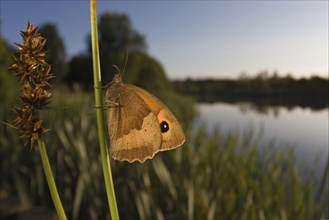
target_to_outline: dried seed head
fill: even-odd
[[[16,44],[18,50],[14,55],[14,60],[15,62],[9,69],[14,72],[17,77],[20,77],[20,84],[22,93],[19,98],[20,102],[19,106],[13,109],[13,112],[17,115],[15,121],[14,119],[13,124],[21,133],[20,138],[33,146],[36,144],[41,135],[50,130],[43,127],[43,121],[39,119],[38,110],[45,109],[49,103],[52,96],[49,90],[51,86],[48,81],[53,78],[51,71],[51,66],[45,62],[45,53],[43,49],[46,41],[37,31],[37,28],[29,20],[25,31],[21,31],[21,36],[24,44]]]

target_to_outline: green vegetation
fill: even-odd
[[[321,178],[309,173],[305,178],[305,172],[296,167],[292,150],[285,152],[272,150],[276,147],[269,143],[265,151],[260,153],[250,140],[255,136],[251,133],[244,139],[238,139],[236,135],[223,136],[215,130],[212,135],[207,135],[202,127],[195,133],[187,131],[187,141],[185,145],[173,151],[159,153],[153,161],[149,160],[144,164],[111,161],[119,212],[122,219],[138,218],[143,219],[186,219],[194,217],[196,219],[269,219],[317,219],[329,217],[328,208],[328,170],[323,174],[322,187],[318,187],[321,183]],[[52,130],[51,134],[46,134],[47,149],[60,195],[68,217],[74,219],[103,219],[109,217],[97,139],[96,120],[93,113],[93,95],[88,93],[73,93],[62,90],[55,90],[53,106],[60,104],[69,108],[61,110],[43,112],[42,118],[57,119],[47,121]],[[44,178],[39,156],[34,151],[22,147],[23,143],[18,142],[15,132],[6,127],[6,132],[1,141],[1,189],[10,194],[16,195],[31,206],[40,205],[52,206]]]
[[[64,42],[63,41],[58,32],[57,27],[55,24],[51,23],[46,23],[41,26],[40,25],[39,31],[44,38],[47,39],[45,46],[45,50],[47,51],[46,62],[52,64],[52,69],[53,75],[55,75],[56,76],[54,80],[53,85],[58,84],[63,81],[67,73],[66,55]]]
[[[16,80],[14,74],[13,74],[8,70],[9,66],[13,64],[13,58],[12,58],[14,50],[9,46],[3,38],[4,37],[0,36],[0,95],[1,105],[5,107],[5,106],[9,106],[13,104],[14,103],[18,93],[17,89],[12,89],[15,88],[18,84],[18,80]],[[1,118],[6,118],[6,115],[1,110],[0,115],[1,113]]]
[[[184,81],[177,81],[173,82],[175,89],[183,94],[191,96],[199,102],[215,102],[221,101],[234,103],[240,101],[246,101],[251,102],[257,105],[282,105],[290,107],[299,106],[306,107],[310,107],[313,109],[322,109],[328,107],[329,89],[328,78],[323,78],[316,76],[314,76],[308,79],[304,78],[299,79],[295,79],[289,75],[285,77],[279,77],[275,71],[271,76],[267,71],[262,71],[254,77],[250,77],[243,73],[238,80],[228,79],[214,79],[196,80],[188,79]]]

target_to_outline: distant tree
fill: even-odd
[[[238,79],[241,81],[243,81],[250,80],[250,76],[249,75],[246,71],[242,71],[239,75]]]
[[[193,115],[193,102],[188,98],[181,96],[174,92],[162,66],[155,58],[147,54],[146,49],[146,44],[143,36],[136,31],[131,27],[131,23],[127,15],[107,12],[100,16],[98,27],[99,31],[98,38],[103,86],[109,83],[117,72],[113,65],[117,66],[123,75],[124,82],[134,84],[143,88],[149,91],[155,95],[168,105],[178,117],[184,118],[184,121],[191,120]],[[92,88],[93,83],[92,76],[92,68],[91,53],[90,36],[88,36],[88,50],[86,55],[82,54],[73,57],[69,63],[69,74],[66,80],[72,84],[76,82],[81,83],[88,88]],[[128,51],[129,56],[125,72],[123,71],[127,54]],[[186,109],[189,109],[186,114]]]
[[[47,50],[46,58],[46,62],[52,65],[52,71],[55,77],[54,81],[57,82],[62,81],[65,77],[67,73],[66,55],[64,42],[58,32],[56,25],[51,23],[44,23],[40,28],[40,32],[46,39],[45,49]]]
[[[282,78],[286,80],[289,81],[293,81],[294,79],[291,73],[287,73],[285,77]]]
[[[264,71],[260,71],[255,77],[255,80],[264,81],[268,80],[269,76],[269,74],[267,70],[262,70]]]
[[[98,25],[99,33],[99,44],[100,56],[101,68],[104,81],[108,82],[112,79],[115,72],[113,66],[113,65],[117,65],[119,67],[124,65],[126,57],[127,52],[131,53],[134,51],[146,51],[146,45],[144,37],[139,33],[133,29],[129,18],[126,14],[114,13],[105,12],[104,14],[100,16]],[[91,57],[91,48],[90,41],[88,42],[89,53]]]
[[[6,70],[9,73],[8,68],[12,63],[13,65],[13,55],[14,49],[11,47],[9,45],[6,41],[1,35],[0,37],[0,64],[1,70]],[[3,71],[1,71],[2,74]]]
[[[90,57],[84,54],[80,54],[75,56],[70,60],[68,67],[69,65],[69,73],[66,78],[66,81],[71,85],[75,83],[77,83],[81,84],[86,88],[91,88],[93,84],[92,66],[92,62]]]
[[[141,87],[156,94],[160,94],[165,92],[166,90],[170,89],[170,85],[169,81],[166,76],[165,71],[160,63],[154,58],[144,52],[134,51],[129,54],[129,57],[126,69],[127,74],[124,74],[124,78],[126,82],[132,83]]]
[[[272,74],[271,78],[278,79],[279,77],[279,72],[276,70],[274,70]]]
[[[1,104],[2,108],[5,108],[12,104],[17,94],[17,87],[18,83],[15,79],[15,74],[9,71],[8,69],[13,63],[13,55],[14,49],[9,46],[9,45],[1,35],[0,38],[0,96]]]

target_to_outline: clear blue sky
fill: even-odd
[[[290,71],[295,77],[308,76],[315,74],[328,77],[328,1],[204,1],[97,1],[97,8],[98,16],[107,10],[120,12],[128,14],[132,22],[133,28],[143,34],[146,38],[149,53],[158,59],[163,65],[170,79],[183,79],[187,77],[198,78],[215,77],[220,78],[237,78],[242,71],[253,74],[263,70],[271,71],[276,70],[283,75]],[[1,33],[10,43],[21,42],[19,30],[24,29],[28,18],[36,25],[41,25],[46,22],[55,22],[63,39],[69,57],[86,49],[86,37],[90,27],[89,16],[89,1],[33,1],[1,0]]]

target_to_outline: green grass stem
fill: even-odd
[[[52,172],[47,154],[46,150],[45,145],[42,139],[38,139],[38,144],[43,167],[48,185],[51,195],[59,220],[66,220],[67,218],[63,207],[58,193],[57,189]]]
[[[110,210],[111,218],[115,220],[119,219],[119,217],[116,200],[111,170],[109,157],[107,147],[107,138],[105,130],[103,108],[96,108],[96,114],[98,131],[98,135],[100,147],[101,156],[104,178],[106,189],[107,196]],[[90,0],[90,8],[91,30],[92,57],[93,63],[94,86],[95,96],[95,102],[97,107],[103,106],[103,102],[101,86],[101,75],[99,58],[98,39],[97,21],[96,14],[96,0]]]

